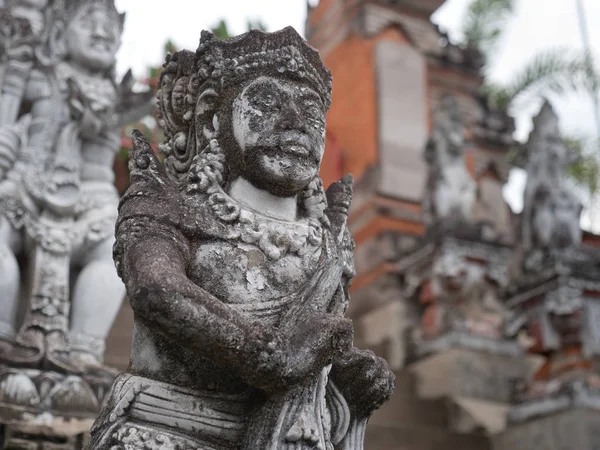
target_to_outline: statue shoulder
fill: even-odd
[[[25,93],[25,98],[30,101],[51,97],[53,93],[53,85],[51,79],[51,75],[48,71],[41,68],[34,68],[30,73],[27,81]]]
[[[330,185],[326,192],[327,202],[327,208],[325,212],[333,239],[337,246],[344,266],[344,276],[345,282],[349,285],[355,274],[354,260],[353,253],[355,247],[355,243],[348,225],[348,216],[352,201],[354,180],[352,175],[347,175],[339,181]]]
[[[175,183],[168,178],[163,166],[155,155],[149,144],[138,130],[133,131],[133,148],[130,154],[129,164],[131,183],[128,189],[121,199],[119,206],[119,214],[116,226],[116,241],[114,250],[117,269],[121,266],[120,262],[128,247],[142,240],[151,239],[164,239],[176,246],[183,254],[187,255],[188,242],[181,230],[182,202],[182,197]]]

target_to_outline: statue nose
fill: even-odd
[[[97,24],[93,26],[93,28],[92,33],[93,37],[103,39],[108,39],[109,35],[105,27],[100,24]]]
[[[303,126],[301,119],[300,109],[296,105],[289,103],[285,109],[283,114],[282,119],[280,124],[282,128],[287,129],[291,128],[296,129],[301,126]]]

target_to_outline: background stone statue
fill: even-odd
[[[131,185],[121,201],[114,258],[119,272],[125,282],[135,316],[133,347],[128,371],[117,379],[106,405],[93,428],[91,449],[129,448],[308,449],[362,449],[365,425],[371,413],[391,396],[395,380],[385,361],[368,352],[352,348],[352,323],[343,317],[348,304],[348,286],[354,274],[352,253],[353,241],[345,223],[352,196],[352,178],[346,177],[324,192],[318,172],[324,149],[325,117],[331,98],[331,77],[318,55],[291,27],[274,33],[254,31],[222,42],[209,32],[203,32],[197,52],[181,51],[168,58],[161,76],[159,96],[160,121],[168,140],[161,148],[166,155],[164,167],[138,133],[134,135],[135,147],[130,161]]]
[[[465,142],[464,129],[460,117],[456,100],[450,96],[444,96],[441,106],[434,114],[434,128],[425,150],[424,157],[429,167],[429,173],[423,207],[424,218],[427,223],[438,223],[445,219],[467,220],[470,216],[476,194],[476,184],[468,172],[465,163],[464,154]]]
[[[537,260],[545,253],[563,250],[567,248],[579,246],[581,239],[580,217],[582,210],[582,202],[565,182],[566,171],[569,165],[576,161],[577,155],[568,149],[560,136],[558,118],[550,103],[546,101],[539,114],[534,120],[534,126],[527,144],[527,161],[526,165],[527,179],[524,196],[524,204],[521,223],[523,251],[531,256],[538,254]]]
[[[11,23],[0,35],[2,54],[0,109],[0,296],[0,360],[9,366],[76,374],[104,371],[101,366],[105,338],[119,309],[125,291],[112,263],[112,248],[118,201],[112,169],[114,157],[120,146],[119,128],[151,111],[151,95],[131,92],[132,80],[130,72],[119,86],[115,81],[115,56],[120,44],[124,18],[115,8],[112,0],[10,0],[2,13],[4,24]],[[11,395],[28,399],[32,392],[22,393],[17,382]]]

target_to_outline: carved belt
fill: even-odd
[[[215,446],[215,448],[228,448],[240,440],[246,426],[245,420],[249,407],[249,396],[242,394],[227,394],[210,391],[192,390],[128,374],[122,374],[115,383],[109,405],[114,405],[108,419],[111,423],[132,421],[151,426],[158,426],[180,436],[182,435],[196,442]]]

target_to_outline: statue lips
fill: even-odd
[[[262,154],[269,157],[274,158],[292,157],[302,161],[310,161],[314,163],[318,163],[318,157],[310,152],[309,147],[299,142],[282,142],[279,144],[250,148],[252,154]]]
[[[110,44],[107,40],[101,39],[97,39],[92,41],[90,45],[92,49],[97,50],[103,51],[105,52],[110,50]]]
[[[305,146],[297,144],[286,144],[280,148],[285,152],[283,153],[289,153],[300,156],[306,156],[310,155],[308,150]]]
[[[278,141],[259,149],[266,155],[272,157],[292,156],[299,159],[313,162],[318,164],[319,160],[318,155],[314,155],[310,150],[311,146],[310,138],[303,134],[295,131],[293,132],[284,132],[277,141]]]

